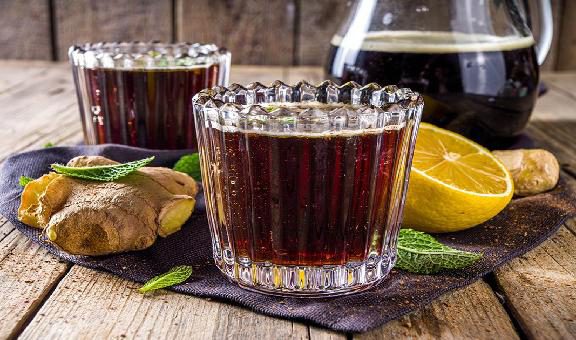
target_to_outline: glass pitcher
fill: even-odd
[[[537,46],[528,24],[528,9],[524,0],[357,0],[351,8],[350,13],[332,40],[326,71],[329,77],[338,82],[354,81],[363,84],[374,82],[384,85],[392,84],[413,89],[424,95],[425,105],[423,120],[463,134],[489,147],[510,143],[523,129],[527,123],[538,95],[539,65],[544,61],[552,40],[552,20],[549,0],[540,0],[541,25],[540,40]]]

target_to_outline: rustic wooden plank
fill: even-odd
[[[443,296],[429,305],[413,313],[391,322],[379,329],[353,337],[358,340],[407,338],[432,339],[517,339],[518,336],[506,312],[488,285],[481,280],[471,285]]]
[[[32,123],[38,115],[45,114],[44,107],[49,107],[48,112],[59,112],[58,105],[50,107],[49,101],[58,101],[60,102],[66,99],[58,97],[50,99],[52,97],[45,95],[38,95],[38,97],[32,96],[32,93],[46,91],[48,89],[63,88],[62,96],[73,99],[68,103],[72,105],[68,114],[69,118],[63,114],[62,119],[69,119],[70,123],[74,122],[78,123],[75,99],[73,96],[73,92],[65,92],[67,91],[71,91],[70,83],[66,84],[67,75],[69,71],[66,65],[61,65],[59,71],[54,71],[48,70],[40,72],[35,82],[45,85],[39,87],[29,84],[11,83],[6,87],[11,88],[9,96],[13,95],[13,91],[19,91],[24,95],[19,97],[19,100],[16,95],[10,100],[2,101],[6,94],[2,93],[2,88],[0,85],[0,116],[7,118],[10,124],[6,125],[9,128],[13,129],[14,132],[27,131],[26,129],[37,129],[39,125],[47,125],[58,126],[55,121],[48,121],[50,122],[40,120],[38,126],[34,125],[31,126],[26,124],[18,125],[18,121],[25,117],[29,118]],[[278,78],[283,79],[289,82],[295,82],[303,78],[317,83],[322,76],[321,70],[316,68],[298,68],[294,70],[286,70],[282,68],[259,68],[243,72],[249,69],[239,68],[235,69],[233,74],[237,74],[235,81],[243,83],[249,82],[254,78],[261,81],[260,77],[270,77],[274,79]],[[7,114],[4,114],[5,110],[11,110],[12,114],[17,114],[18,109],[23,110],[27,109],[25,105],[10,104],[18,101],[22,101],[23,97],[28,105],[28,115],[13,118]],[[316,331],[320,332],[320,335],[330,337],[324,331],[311,328],[309,332],[310,335],[317,335]],[[133,310],[132,314],[138,314],[134,317],[137,319],[142,317],[141,313],[145,314],[148,309],[137,309],[144,312],[137,312]],[[64,87],[56,81],[55,83],[52,79],[61,79],[64,83]],[[34,140],[34,143],[39,143],[35,145],[40,145],[45,141]],[[57,131],[48,131],[47,133],[48,137]],[[456,331],[451,330],[441,334],[451,334]],[[2,71],[5,64],[0,62],[0,71]],[[15,137],[13,137],[8,141],[13,141]],[[75,285],[70,285],[70,287],[75,288]],[[41,100],[37,104],[36,100]],[[416,324],[411,321],[411,325]],[[110,322],[117,321],[115,320],[111,320]],[[265,72],[265,76],[261,74]],[[57,87],[53,87],[56,83]],[[28,328],[25,332],[29,332]],[[70,82],[69,77],[67,82]],[[37,317],[41,316],[39,313]],[[573,105],[568,107],[574,107]],[[0,310],[3,310],[0,306]],[[245,335],[247,333],[241,333]],[[25,240],[23,236],[21,237]],[[166,303],[170,304],[171,302]],[[95,318],[90,319],[94,320]]]
[[[534,141],[537,146],[542,147],[552,152],[558,159],[563,169],[570,172],[576,176],[576,149],[573,148],[576,143],[576,120],[571,121],[534,121],[527,127],[527,132]]]
[[[565,227],[569,230],[574,234],[576,235],[576,219],[570,219],[565,223]],[[576,187],[576,184],[575,185]]]
[[[20,82],[0,92],[0,115],[2,119],[3,129],[0,129],[0,139],[5,142],[0,144],[0,160],[12,153],[21,150],[39,147],[48,142],[60,144],[64,141],[74,143],[81,142],[81,128],[74,88],[71,77],[71,72],[67,64],[51,64],[47,66],[38,68],[28,80]]]
[[[349,11],[351,2],[347,1],[333,0],[327,0],[305,1],[299,0],[299,12],[298,33],[296,46],[297,52],[296,65],[323,65],[326,63],[331,39],[347,16]]]
[[[15,230],[14,226],[4,218],[0,216],[0,296],[4,297],[0,301],[0,338],[3,339],[17,335],[23,326],[31,317],[58,281],[66,272],[68,265],[50,254],[38,245],[33,243],[23,235]]]
[[[0,47],[0,59],[35,59],[52,60],[52,52],[50,28],[50,19],[49,2],[45,0],[25,0],[21,1],[0,1]]]
[[[345,334],[342,334],[310,326],[309,327],[309,339],[312,340],[346,340],[347,338]]]
[[[556,70],[576,70],[576,2],[569,0],[564,0],[564,6],[561,16],[562,14],[561,24],[557,31],[558,41],[558,52]]]
[[[53,65],[55,63],[44,61],[35,61],[13,60],[0,60],[0,95],[12,87],[27,81],[32,81],[39,74],[45,71],[45,70],[49,65]]]
[[[67,52],[69,47],[76,43],[107,41],[131,41],[135,40],[142,41],[159,40],[168,42],[172,40],[172,0],[126,0],[122,1],[106,0],[79,0],[75,1],[61,0],[54,0],[56,22],[55,23],[57,42],[57,55],[59,60],[67,60]]]
[[[218,338],[279,338],[307,338],[308,331],[306,326],[279,319],[263,316],[242,308],[190,296],[163,291],[144,296],[137,291],[139,285],[106,273],[98,272],[75,265],[57,287],[22,334],[21,339],[52,338],[56,339],[131,338],[201,339]]]
[[[270,1],[266,0],[240,0],[236,1],[214,0],[198,0],[194,1],[176,0],[176,39],[180,41],[207,42],[212,42],[229,49],[232,53],[232,62],[236,64],[289,65],[293,64],[294,27],[295,5],[294,0],[283,1],[279,0]]]
[[[572,98],[576,100],[576,72],[568,72],[546,72],[542,74],[542,78],[545,83],[556,90],[564,93]],[[576,117],[573,118],[576,119]]]
[[[563,227],[558,233],[539,247],[523,256],[519,257],[495,272],[496,280],[507,300],[507,304],[528,338],[535,339],[564,339],[573,338],[576,334],[576,239],[575,235]]]
[[[76,143],[80,138],[80,127],[76,109],[70,106],[75,100],[71,87],[68,65],[40,62],[10,62],[2,61],[0,65],[0,113],[3,127],[0,131],[0,161],[11,153],[38,147],[49,141],[59,144]],[[23,327],[32,317],[48,294],[69,268],[68,264],[61,262],[41,247],[33,243],[14,228],[15,227],[0,216],[0,296],[11,298],[0,299],[0,338],[12,337],[20,333]]]
[[[576,245],[575,221],[568,222],[550,239],[534,250],[512,261],[495,272],[496,280],[507,301],[510,310],[528,338],[541,339],[574,338],[576,331]],[[573,117],[572,120],[548,121],[536,120],[530,123],[527,131],[539,147],[543,147],[551,151],[556,155],[564,170],[576,175],[576,166],[574,161],[576,154],[576,122]],[[576,189],[576,180],[569,178],[569,182]]]
[[[313,66],[301,66],[297,67],[292,67],[287,69],[287,73],[285,79],[287,83],[291,84],[295,84],[301,80],[305,80],[313,84],[318,84],[324,80],[324,72],[321,67]]]
[[[557,89],[550,85],[549,91],[543,96],[538,99],[531,118],[532,121],[538,120],[557,121],[576,120],[574,113],[574,105],[576,105],[576,100],[570,96],[564,91]]]
[[[253,82],[259,82],[265,85],[269,85],[276,80],[285,80],[289,68],[277,66],[249,66],[241,65],[243,66],[234,65],[231,70],[230,83],[237,83],[245,86],[246,85]]]

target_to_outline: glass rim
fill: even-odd
[[[70,62],[73,66],[89,68],[118,69],[136,70],[141,69],[149,70],[168,69],[183,69],[204,68],[230,59],[231,55],[227,49],[211,43],[198,43],[184,42],[168,43],[160,41],[121,41],[117,42],[91,42],[69,46],[68,54]]]
[[[278,80],[267,87],[258,82],[252,83],[245,87],[235,83],[228,87],[218,86],[202,90],[193,97],[193,109],[198,128],[201,124],[207,124],[220,130],[229,132],[240,131],[286,136],[291,135],[322,136],[336,134],[359,134],[400,128],[410,121],[419,121],[424,104],[422,96],[408,88],[400,88],[394,85],[382,86],[375,83],[362,86],[354,82],[338,85],[328,79],[316,86],[302,80],[292,87]]]
[[[318,103],[328,105],[350,105],[354,107],[371,106],[384,109],[392,104],[398,104],[402,109],[406,110],[424,103],[422,96],[409,88],[402,88],[395,85],[388,85],[382,86],[376,83],[372,83],[362,86],[353,81],[340,85],[330,80],[326,80],[317,85],[312,84],[303,80],[294,85],[289,85],[277,79],[270,86],[266,86],[259,82],[254,82],[245,86],[235,83],[227,87],[219,86],[204,89],[193,97],[193,102],[203,107],[207,105],[218,108],[225,104],[234,106],[238,109],[248,109],[253,106],[263,107],[272,104],[276,104],[287,108],[291,103],[302,104]]]

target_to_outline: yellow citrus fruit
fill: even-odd
[[[460,135],[427,123],[421,123],[417,138],[405,208],[403,226],[427,232],[451,232],[466,229],[484,222],[499,213],[511,200],[513,193],[513,181],[507,169],[486,149]]]

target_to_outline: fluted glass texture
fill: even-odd
[[[225,50],[211,44],[206,45],[186,43],[136,42],[113,42],[78,45],[70,47],[69,55],[78,97],[86,144],[115,143],[157,149],[197,149],[191,100],[193,96],[202,89],[218,85],[227,85],[230,60],[230,54]]]
[[[292,86],[276,81],[269,87],[256,82],[244,87],[237,84],[203,90],[195,96],[193,102],[204,186],[215,261],[224,274],[243,287],[273,294],[309,296],[345,294],[372,286],[385,277],[395,262],[396,244],[416,134],[423,106],[422,98],[411,90],[373,84],[362,87],[352,82],[338,86],[328,80],[317,86],[302,82]]]

